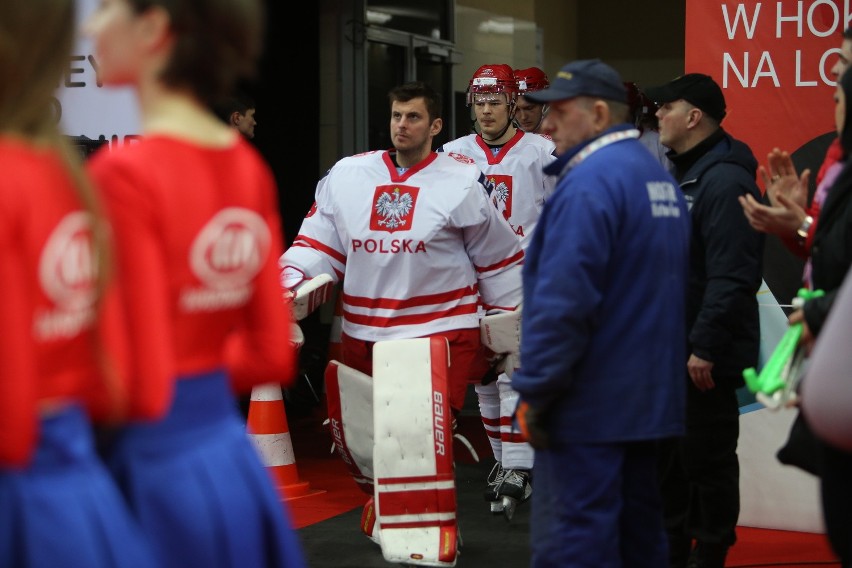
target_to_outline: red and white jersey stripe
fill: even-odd
[[[315,203],[307,215],[292,246],[280,257],[279,266],[299,269],[309,278],[326,271],[343,281],[343,331],[349,336],[368,341],[418,337],[443,331],[479,327],[479,319],[490,309],[513,310],[521,301],[521,266],[524,254],[513,231],[490,202],[483,184],[485,177],[470,157],[454,153],[436,153],[400,174],[388,151],[364,153],[340,160],[318,184]]]

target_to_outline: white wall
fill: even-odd
[[[741,414],[738,452],[741,469],[740,481],[741,497],[741,510],[738,524],[742,526],[819,533],[824,533],[824,524],[822,519],[818,478],[795,467],[783,465],[775,458],[775,453],[785,442],[796,413],[793,409],[772,410],[762,408]]]
[[[64,133],[73,136],[84,136],[97,140],[102,136],[113,143],[118,143],[137,136],[139,131],[139,121],[135,97],[129,89],[98,87],[92,46],[90,41],[80,31],[78,40],[72,54],[72,60],[67,73],[57,91],[57,98],[61,106],[61,125]],[[83,21],[97,6],[97,0],[78,0],[78,30],[81,30]]]
[[[738,524],[751,527],[820,533],[824,532],[821,510],[819,487],[817,478],[795,467],[781,464],[774,455],[785,442],[796,414],[794,409],[785,408],[770,410],[757,403],[741,408],[738,453],[740,464],[740,478],[741,510]],[[760,313],[761,337],[760,368],[767,360],[788,328],[787,317],[764,281],[757,295]]]

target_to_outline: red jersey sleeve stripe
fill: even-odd
[[[523,260],[524,256],[524,252],[521,250],[516,254],[509,258],[489,266],[484,267],[476,266],[476,270],[481,273],[496,270],[519,262]]]
[[[486,311],[491,310],[499,310],[509,312],[516,310],[516,306],[503,306],[488,304],[483,303],[483,307]]]
[[[338,251],[314,239],[299,234],[294,241],[293,246],[299,246],[312,248],[330,256],[342,264],[346,264],[346,257]]]

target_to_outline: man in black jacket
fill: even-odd
[[[748,193],[760,200],[760,194],[756,181],[757,162],[748,146],[727,134],[720,125],[727,111],[724,96],[718,84],[708,75],[692,73],[645,92],[658,106],[660,142],[671,150],[666,154],[675,166],[675,174],[690,208],[692,229],[687,307],[688,352],[687,435],[664,446],[661,458],[661,486],[670,545],[670,568],[723,568],[727,550],[736,540],[735,530],[740,509],[738,456],[736,452],[739,432],[739,408],[736,390],[743,385],[742,370],[758,364],[760,329],[756,294],[761,284],[764,235],[750,227],[737,198]]]

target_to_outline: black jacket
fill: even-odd
[[[738,200],[739,196],[750,192],[756,200],[762,199],[755,181],[757,162],[748,146],[730,136],[720,128],[708,138],[683,154],[668,153],[676,168],[676,175],[689,205],[692,221],[692,230],[687,307],[688,351],[714,364],[712,376],[731,380],[738,386],[743,385],[742,372],[745,368],[757,366],[760,346],[760,326],[756,293],[761,286],[764,235],[751,228]]]
[[[822,205],[813,238],[811,251],[812,277],[814,289],[822,290],[827,294],[823,297],[808,301],[805,305],[804,313],[809,328],[814,335],[818,335],[823,325],[837,293],[852,263],[852,163],[847,159],[845,166],[831,187]]]

